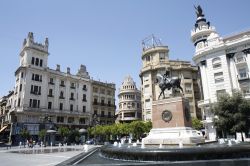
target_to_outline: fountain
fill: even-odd
[[[199,135],[197,131],[192,128],[188,101],[185,97],[175,96],[175,97],[153,101],[152,102],[152,123],[153,127],[147,137],[142,139],[141,146],[136,146],[140,144],[139,140],[131,145],[132,141],[129,138],[129,143],[117,147],[117,141],[113,145],[106,145],[100,148],[100,156],[106,158],[124,161],[139,161],[143,162],[168,161],[185,161],[200,160],[206,163],[206,161],[211,160],[229,159],[248,158],[250,157],[250,143],[231,143],[234,141],[221,139],[213,143],[205,143],[203,136]]]

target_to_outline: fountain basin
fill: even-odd
[[[243,143],[241,144],[237,144],[230,146],[226,145],[210,146],[204,145],[206,146],[186,147],[180,148],[176,147],[168,148],[153,148],[145,147],[147,148],[133,147],[129,148],[125,145],[119,148],[114,147],[109,145],[103,146],[100,150],[102,156],[107,158],[114,159],[124,160],[141,161],[180,161],[203,160],[225,159],[246,158],[250,158],[250,144]]]

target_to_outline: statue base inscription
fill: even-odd
[[[152,118],[152,122],[153,128],[150,132],[148,136],[144,140],[144,144],[179,144],[180,142],[183,144],[195,144],[204,142],[204,139],[202,135],[199,135],[197,131],[191,128],[192,126],[191,118],[189,108],[189,103],[187,99],[182,97],[175,97],[161,100],[153,101]]]

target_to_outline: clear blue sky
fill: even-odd
[[[148,35],[153,34],[162,40],[162,43],[169,46],[170,52],[170,59],[191,60],[194,52],[194,48],[190,39],[190,32],[196,20],[194,5],[201,5],[208,21],[215,27],[221,36],[229,35],[235,32],[250,29],[250,12],[249,8],[250,4],[250,0],[151,0],[63,0],[44,0],[40,1],[28,0],[8,0],[0,2],[0,55],[1,59],[0,64],[0,96],[6,95],[8,91],[13,89],[15,81],[14,73],[19,64],[19,55],[23,40],[27,35],[29,31],[34,32],[35,41],[44,42],[45,37],[49,37],[49,67],[55,69],[57,63],[61,65],[61,70],[66,71],[67,66],[71,68],[71,73],[76,73],[81,63],[86,65],[89,74],[95,79],[103,81],[114,82],[118,90],[126,75],[131,75],[137,83],[137,85],[140,85],[139,73],[142,65],[141,56],[142,49],[141,42]]]

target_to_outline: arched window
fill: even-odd
[[[218,58],[214,58],[212,61],[213,68],[216,69],[221,68],[221,59],[217,57]]]

